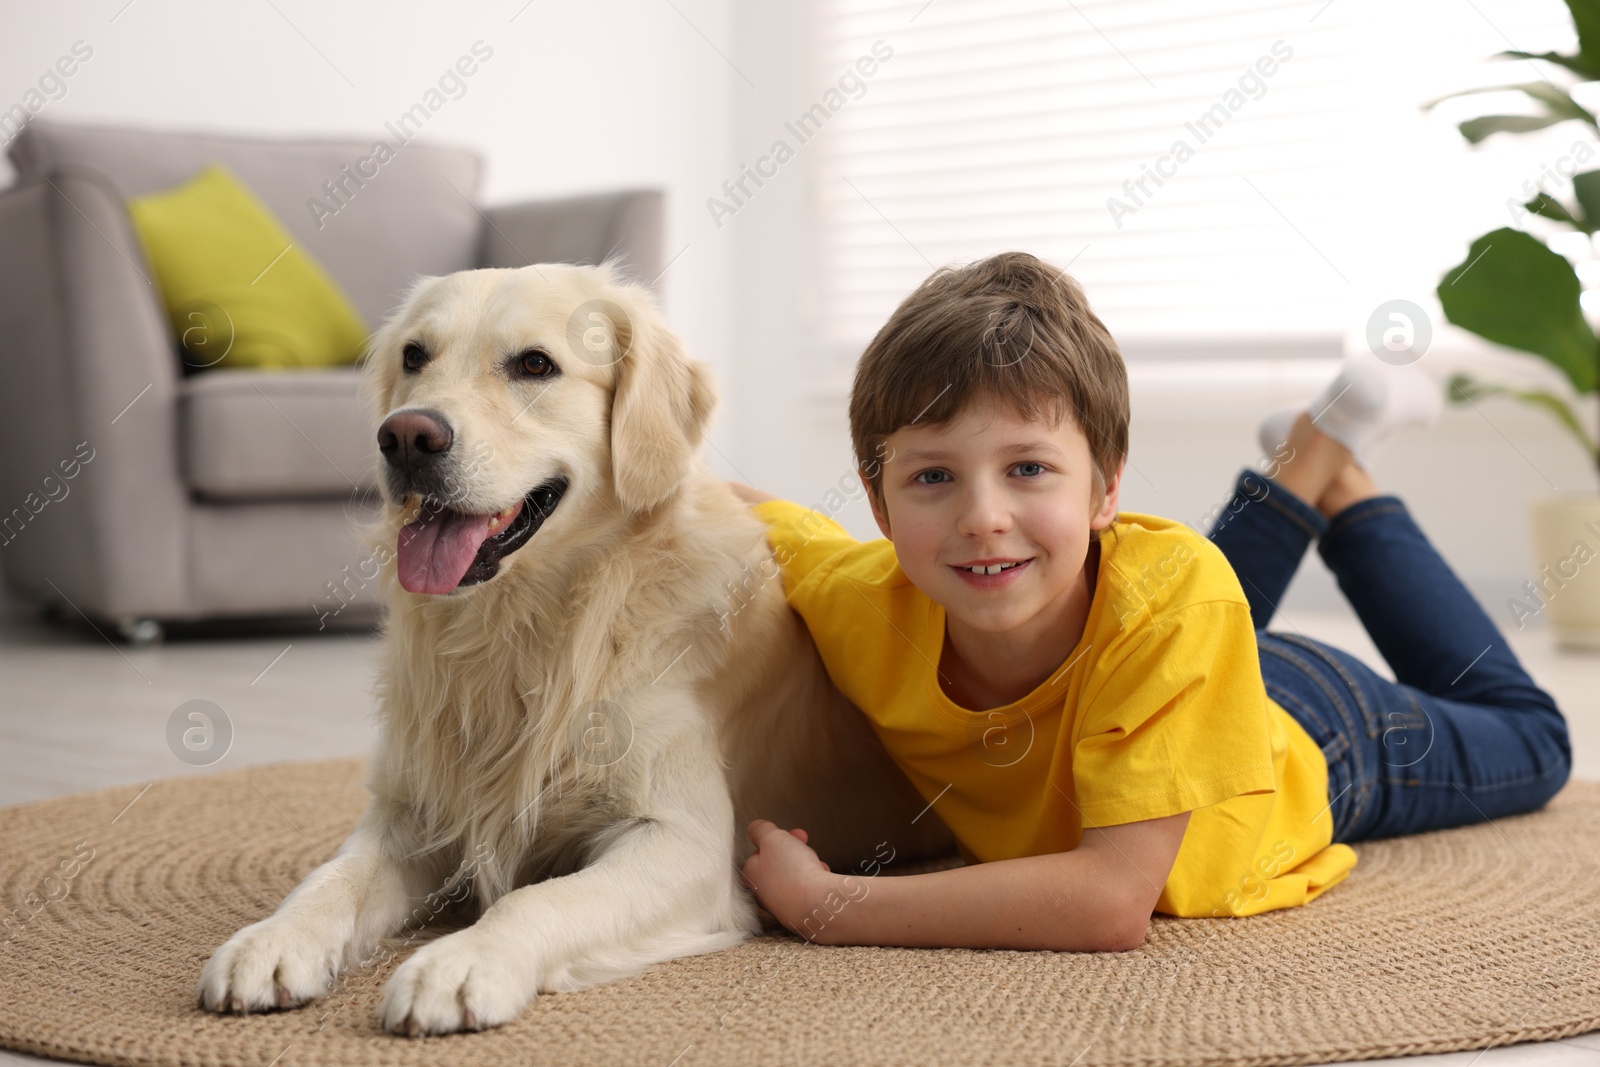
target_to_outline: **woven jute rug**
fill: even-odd
[[[662,963],[639,977],[583,991],[542,996],[515,1024],[482,1033],[414,1040],[386,1035],[376,1022],[380,989],[407,949],[347,979],[326,1000],[298,1010],[240,1018],[204,1014],[194,1003],[195,980],[207,955],[240,926],[267,915],[305,874],[335,850],[365,804],[359,759],[277,766],[121,788],[0,810],[5,915],[0,944],[0,1046],[61,1058],[118,1065],[418,1064],[595,1065],[907,1064],[1116,1065],[1307,1064],[1482,1048],[1573,1035],[1600,1028],[1600,785],[1573,781],[1543,810],[1483,825],[1356,845],[1361,860],[1348,879],[1308,906],[1239,919],[1157,919],[1140,950],[1109,954],[823,947],[806,943],[777,928],[725,952]]]

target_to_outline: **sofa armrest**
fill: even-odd
[[[18,185],[0,196],[0,329],[0,417],[8,428],[9,456],[0,467],[0,565],[8,585],[27,599],[71,603],[89,616],[181,616],[187,609],[188,498],[181,481],[175,412],[179,369],[157,287],[116,187],[99,172],[72,166]]]
[[[660,294],[659,277],[666,265],[663,259],[664,231],[664,193],[659,190],[636,190],[558,199],[515,203],[482,209],[486,221],[480,262],[487,267],[518,267],[541,262],[599,263],[610,257],[619,260],[624,273]]]

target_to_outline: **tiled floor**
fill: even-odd
[[[116,648],[87,628],[46,627],[11,611],[0,627],[0,806],[109,786],[277,761],[326,758],[366,752],[373,738],[370,690],[377,642],[367,633],[174,641],[153,649]],[[1570,721],[1577,777],[1600,780],[1600,654],[1560,653],[1542,629],[1510,634],[1513,647],[1536,679],[1554,695]],[[1600,1031],[1557,1042],[1543,1042],[1431,1057],[1439,1065],[1493,1067],[1600,1067]],[[226,754],[211,767],[194,768],[179,760],[167,746],[167,720],[180,705],[200,698],[220,707],[234,733]],[[1277,615],[1272,628],[1301,633],[1346,648],[1388,675],[1388,670],[1352,615],[1290,612]],[[0,1065],[47,1062],[0,1052]],[[1364,1063],[1420,1063],[1415,1058]]]

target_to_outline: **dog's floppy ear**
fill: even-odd
[[[625,303],[623,316],[613,324],[622,356],[615,364],[616,375],[610,426],[612,469],[616,493],[623,506],[633,512],[648,511],[670,496],[685,478],[718,398],[707,364],[687,357],[680,341],[665,324],[651,300],[634,298]]]
[[[407,322],[428,291],[444,279],[437,276],[415,275],[396,306],[388,313],[369,337],[358,359],[360,370],[358,393],[370,422],[370,429],[375,432],[379,423],[387,413],[389,400],[388,393],[399,376],[398,358]],[[373,446],[373,435],[368,436],[369,447]]]

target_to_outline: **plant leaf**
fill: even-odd
[[[1496,54],[1496,58],[1525,59],[1535,59],[1545,61],[1562,66],[1588,80],[1600,80],[1600,68],[1587,62],[1582,55],[1564,56],[1554,52],[1534,53],[1519,51],[1504,51]]]
[[[1580,119],[1592,125],[1596,123],[1595,116],[1576,102],[1566,90],[1546,81],[1539,81],[1513,86],[1529,96],[1545,104],[1553,111],[1567,117]]]
[[[1593,114],[1575,102],[1567,91],[1546,81],[1539,81],[1497,86],[1480,87],[1457,91],[1424,104],[1423,109],[1428,110],[1444,100],[1471,95],[1505,92],[1521,92],[1563,118],[1579,119],[1594,125],[1596,120]]]
[[[1566,0],[1578,36],[1579,52],[1584,62],[1592,68],[1600,67],[1600,0]]]
[[[1578,36],[1578,55],[1562,56],[1553,52],[1541,53],[1530,53],[1519,51],[1501,52],[1498,56],[1508,58],[1539,59],[1558,64],[1589,80],[1600,80],[1600,0],[1565,0]]]
[[[1495,343],[1541,355],[1558,367],[1581,395],[1595,391],[1600,373],[1600,343],[1581,312],[1579,280],[1567,260],[1524,231],[1503,227],[1473,241],[1466,260],[1445,274],[1436,291],[1448,320]]]
[[[1452,376],[1447,386],[1446,395],[1451,400],[1461,402],[1484,395],[1504,395],[1539,406],[1550,412],[1568,432],[1573,435],[1586,451],[1600,461],[1600,446],[1590,439],[1573,411],[1563,398],[1542,390],[1523,390],[1487,382],[1459,373]]]
[[[1600,171],[1590,171],[1577,174],[1572,177],[1575,198],[1588,219],[1600,219]]]
[[[1595,226],[1585,219],[1578,219],[1559,201],[1541,192],[1535,198],[1523,205],[1529,212],[1560,222],[1567,223],[1586,233],[1593,233]]]
[[[1463,121],[1459,125],[1460,132],[1471,144],[1477,144],[1496,132],[1517,133],[1530,132],[1570,120],[1566,117],[1553,115],[1530,116],[1492,115],[1479,117]]]

